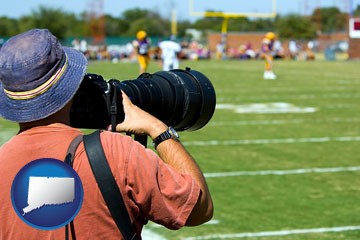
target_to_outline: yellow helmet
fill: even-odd
[[[141,30],[139,31],[138,31],[136,35],[137,39],[141,40],[146,38],[147,35],[145,31]]]
[[[271,40],[275,39],[275,34],[272,32],[268,32],[267,34],[266,32],[265,38]]]

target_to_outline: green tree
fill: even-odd
[[[251,27],[251,23],[249,19],[244,17],[240,17],[242,18],[233,18],[229,19],[228,26],[228,31],[250,31]]]
[[[353,16],[359,17],[360,15],[360,5],[357,5],[356,9],[353,11]]]
[[[283,38],[308,39],[306,40],[312,39],[317,36],[316,35],[316,31],[315,27],[313,23],[309,18],[303,16],[291,14],[277,19],[276,27],[277,31],[281,38]]]
[[[186,37],[186,29],[188,29],[192,27],[192,25],[190,21],[179,21],[177,25],[178,29],[177,28],[178,33],[178,37],[182,37],[182,38]]]
[[[33,11],[31,17],[31,25],[35,28],[45,28],[49,29],[52,33],[60,39],[62,39],[69,34],[67,31],[70,31],[72,28],[71,23],[68,19],[74,19],[74,15],[72,14],[67,13],[59,9],[53,8],[49,8],[42,6],[40,6],[38,10]]]
[[[207,30],[220,31],[222,26],[223,18],[217,17],[208,17],[206,18],[202,18],[197,20],[193,23],[192,27],[199,30]]]
[[[120,36],[127,32],[128,31],[130,22],[129,22],[124,19],[120,18],[116,18],[109,15],[107,15],[105,16],[106,34],[108,36]]]
[[[140,30],[144,30],[146,32],[149,37],[162,36],[169,36],[170,34],[170,23],[168,22],[164,24],[164,23],[160,22],[156,19],[149,18],[149,19],[145,18],[142,18],[132,23],[126,34],[128,36],[135,37],[137,32]]]
[[[119,33],[119,36],[135,37],[136,33],[140,30],[145,30],[149,36],[166,36],[170,34],[170,22],[162,18],[158,13],[147,10],[136,8],[134,9],[128,10],[124,12],[122,17],[120,18],[122,21],[121,23],[124,28],[124,31]]]
[[[17,20],[15,19],[10,18],[6,17],[0,17],[0,36],[4,36],[9,37],[18,33],[19,29],[18,28]]]
[[[121,18],[129,22],[134,22],[140,19],[146,18],[151,16],[153,14],[150,11],[138,8],[133,8],[135,9],[126,10],[128,11],[123,12],[123,14]]]
[[[34,17],[27,15],[29,16],[24,16],[20,18],[17,22],[17,26],[18,32],[16,34],[23,32],[24,32],[31,29],[37,27],[34,25],[33,18]]]
[[[347,14],[345,13],[341,13],[341,11],[336,7],[329,7],[325,8],[318,8],[313,11],[311,18],[313,22],[317,25],[318,30],[325,33],[329,33],[337,31],[343,31],[346,29],[347,23]]]
[[[80,17],[73,14],[66,14],[66,19],[64,19],[65,24],[67,27],[65,31],[65,36],[68,37],[79,37],[86,36],[85,31],[85,27],[84,25],[86,24],[83,18]]]
[[[145,30],[149,36],[170,36],[170,24],[169,20],[164,19],[157,13],[146,10],[135,9],[133,10],[129,10],[123,13],[123,19],[128,22],[129,29],[121,36],[129,36],[134,37],[139,30]]]
[[[274,19],[268,19],[270,18],[265,19],[263,18],[259,18],[250,22],[250,24],[251,28],[248,30],[253,31],[263,31],[261,32],[270,31],[274,31],[275,26],[277,21],[278,21],[278,18]]]
[[[237,18],[229,18],[228,22],[227,31],[241,31],[245,32],[250,31],[271,31],[274,27],[274,20],[270,19],[259,19],[251,20],[245,17],[241,17]],[[224,18],[220,17],[205,17],[198,20],[194,23],[192,27],[201,30],[205,31],[209,30],[216,31],[221,31]]]

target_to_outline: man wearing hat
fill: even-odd
[[[86,72],[87,64],[83,54],[73,49],[62,46],[56,38],[47,29],[32,29],[9,39],[0,50],[0,114],[3,118],[19,123],[19,132],[0,148],[1,201],[0,206],[1,219],[0,228],[0,239],[64,239],[64,229],[40,230],[22,221],[13,209],[11,201],[11,190],[13,181],[18,172],[27,164],[37,159],[50,158],[63,161],[70,143],[77,135],[82,135],[81,131],[70,126],[70,110],[73,97],[80,85]],[[213,212],[212,200],[202,172],[194,160],[176,138],[170,138],[158,144],[155,152],[145,147],[128,136],[103,130],[100,135],[102,145],[109,165],[119,188],[131,220],[133,229],[139,237],[146,218],[170,229],[178,229],[184,226],[194,226],[199,225],[211,219]],[[76,151],[73,164],[74,169],[82,181],[84,196],[82,207],[74,220],[76,239],[124,239],[112,218],[92,172],[82,142]],[[128,97],[123,93],[123,105],[126,119],[115,127],[117,132],[130,132],[138,135],[145,134],[154,139],[162,133],[168,131],[168,126],[156,118],[132,104]]]

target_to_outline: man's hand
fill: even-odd
[[[153,139],[166,130],[167,126],[161,121],[155,117],[133,104],[126,94],[122,90],[122,97],[123,101],[122,102],[125,115],[124,121],[116,125],[116,132],[125,132],[130,133],[136,135],[148,135]]]

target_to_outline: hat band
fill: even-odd
[[[59,80],[65,71],[68,65],[68,58],[65,52],[65,61],[62,67],[58,69],[56,73],[48,80],[47,81],[36,88],[28,91],[18,92],[14,92],[4,89],[5,94],[10,98],[16,100],[24,100],[31,99],[35,97],[44,93],[45,92]]]

